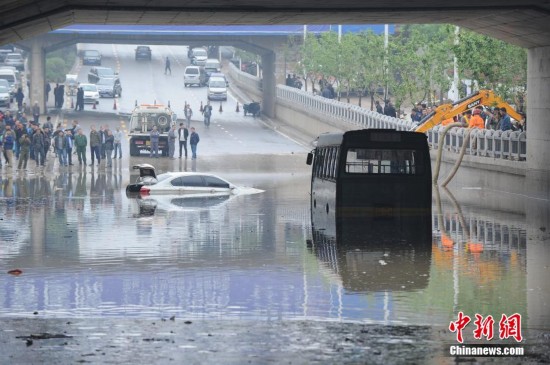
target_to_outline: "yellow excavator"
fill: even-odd
[[[504,107],[509,115],[514,119],[523,124],[524,122],[524,116],[515,111],[511,106],[496,95],[490,90],[479,90],[479,91],[464,98],[452,104],[443,104],[439,106],[432,112],[422,119],[417,127],[415,127],[414,131],[424,133],[435,126],[441,124],[443,121],[465,112],[466,111],[480,105],[488,107]]]

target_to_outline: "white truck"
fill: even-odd
[[[131,156],[140,156],[143,151],[150,153],[150,133],[155,125],[160,134],[159,141],[159,148],[162,156],[168,156],[168,132],[171,127],[177,120],[177,115],[168,107],[164,105],[154,104],[142,104],[135,107],[130,117],[129,126],[129,147]]]

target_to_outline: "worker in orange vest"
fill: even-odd
[[[484,129],[484,127],[485,123],[483,119],[480,115],[481,114],[481,110],[477,108],[473,110],[473,114],[472,116],[468,122],[468,128],[475,128]]]

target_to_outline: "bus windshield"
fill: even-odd
[[[356,148],[349,148],[346,155],[345,172],[349,174],[406,174],[413,175],[422,174],[422,167],[419,162],[420,160],[418,151],[411,149],[378,149]]]

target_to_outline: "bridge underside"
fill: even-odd
[[[543,0],[506,1],[496,0],[477,1],[473,0],[459,0],[451,2],[435,2],[431,0],[401,0],[389,2],[385,0],[343,0],[336,3],[331,0],[311,0],[298,2],[291,0],[272,1],[260,0],[236,0],[229,2],[222,0],[190,0],[176,5],[171,1],[120,0],[104,2],[75,0],[0,0],[0,44],[18,41],[73,24],[141,24],[152,25],[181,24],[210,25],[298,24],[361,24],[390,23],[394,24],[417,23],[451,23],[489,35],[526,48],[549,46],[550,34],[550,2]]]

